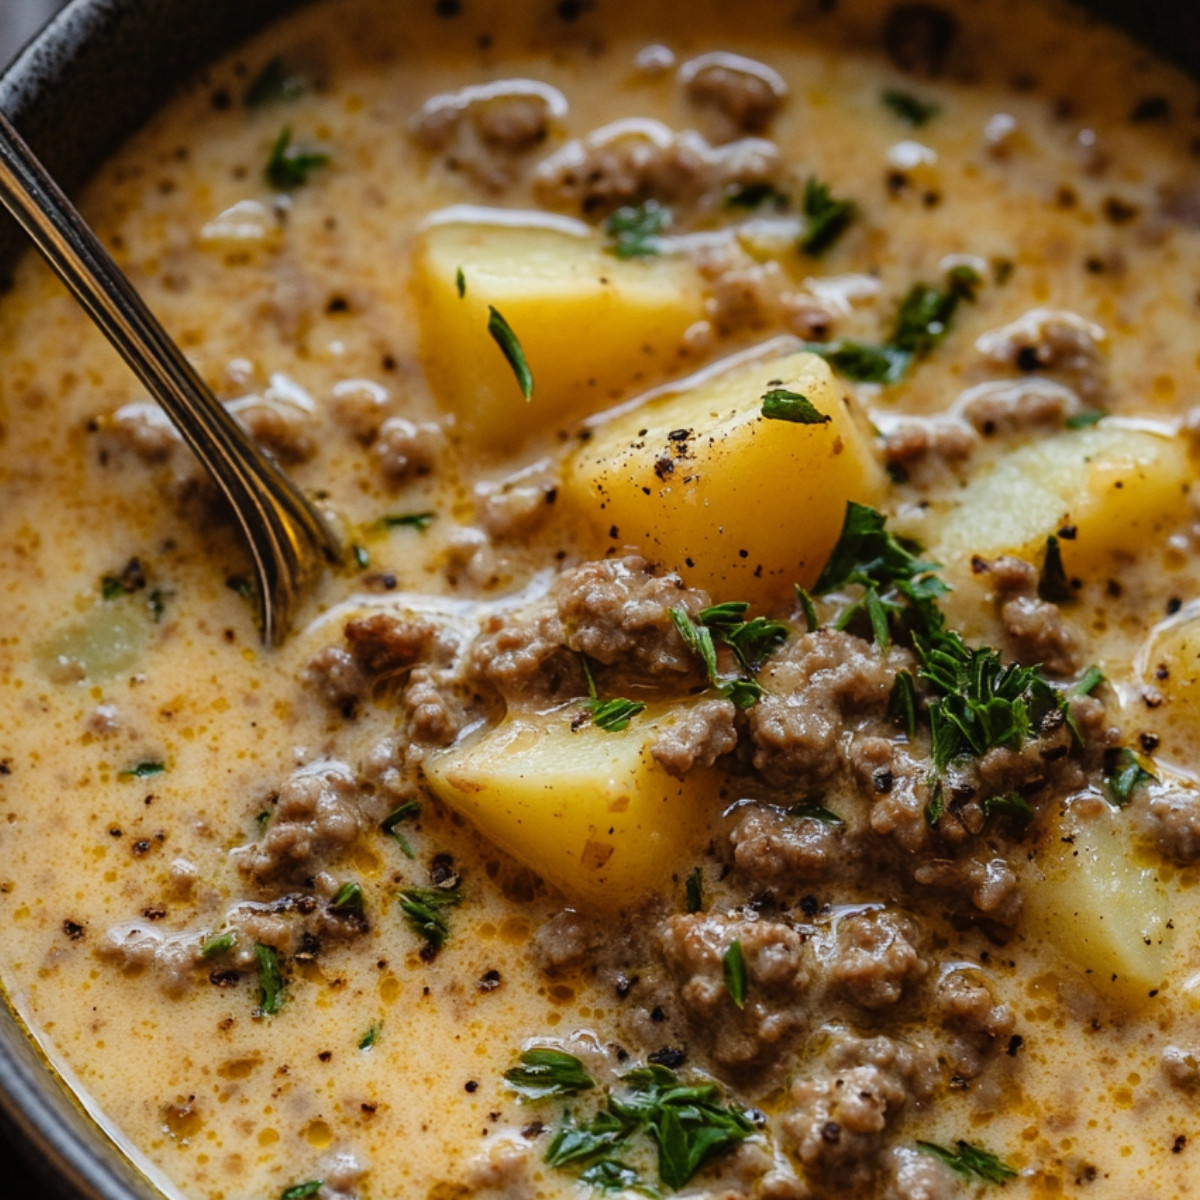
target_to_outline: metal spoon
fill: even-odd
[[[7,119],[0,112],[0,198],[54,270],[159,403],[228,499],[249,545],[259,586],[262,639],[270,645],[282,642],[304,590],[318,577],[324,562],[337,563],[341,553],[337,539],[324,520],[271,457],[261,450],[212,394],[89,227]]]

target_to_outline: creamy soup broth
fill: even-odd
[[[1011,1172],[1011,1196],[1182,1197],[1194,1192],[1200,1045],[1193,773],[1186,606],[1199,594],[1191,474],[1200,220],[1196,85],[1078,13],[1047,3],[961,3],[885,35],[890,7],[873,1],[526,5],[333,0],[300,12],[203,74],[98,173],[83,210],[205,378],[328,511],[351,549],[278,651],[259,645],[248,563],[229,521],[124,367],[40,263],[26,258],[0,308],[0,574],[6,599],[0,650],[0,978],[31,1035],[99,1121],[170,1195],[232,1200],[322,1181],[322,1196],[558,1195],[590,1186],[544,1160],[566,1107],[585,1120],[649,1055],[689,1083],[705,1077],[755,1126],[684,1185],[713,1195],[946,1197],[994,1186],[916,1147],[980,1146]],[[576,645],[514,667],[491,636],[552,608],[586,564],[657,558],[658,580],[685,568],[569,500],[584,422],[620,402],[748,351],[752,365],[809,343],[888,344],[898,305],[917,281],[947,291],[961,286],[947,332],[894,383],[862,382],[833,364],[867,457],[859,499],[941,554],[949,625],[1072,688],[1093,663],[1104,673],[1082,750],[1060,739],[1077,776],[1010,769],[1002,790],[1030,811],[918,818],[912,844],[886,849],[880,797],[906,777],[928,806],[929,735],[886,725],[885,701],[912,639],[881,653],[860,621],[836,649],[892,663],[859,709],[841,698],[828,764],[768,744],[752,708],[710,711],[738,746],[712,735],[684,777],[715,780],[687,844],[659,846],[650,898],[575,886],[432,793],[425,771],[511,714],[567,710],[589,726]],[[438,349],[420,257],[428,217],[456,204],[511,209],[585,223],[601,255],[612,211],[651,196],[672,214],[647,258],[612,259],[618,272],[686,262],[697,311],[610,385],[538,428],[505,364],[511,411],[495,436],[472,426],[471,397],[446,397],[443,361],[482,352]],[[1108,429],[1166,444],[1174,487],[1055,599],[1040,554],[1055,533],[1071,575],[1072,534],[1046,527],[1026,573],[987,565],[1016,547],[975,543],[952,522],[1007,454]],[[1147,900],[1163,967],[1152,987],[1102,980],[1108,959],[1067,954],[1021,889],[1077,819],[1113,822],[1120,856],[1143,890],[1104,892],[1114,911]],[[610,162],[600,196],[553,173],[573,141],[629,117],[695,132],[704,179],[643,175],[627,197]],[[658,598],[650,629],[589,650],[602,694],[657,702],[711,696]],[[757,675],[767,690],[820,688],[791,647],[808,635],[791,583],[815,584],[820,565],[768,595],[711,587],[684,606],[745,599],[789,628]],[[531,1045],[577,1056],[598,1084],[574,1098],[522,1103],[503,1077]],[[801,251],[807,178],[854,202],[854,217],[823,254]],[[415,930],[396,893],[437,887],[456,898],[444,947]],[[713,84],[696,84],[686,65],[718,51],[762,66]],[[484,124],[474,87],[505,79],[528,104]],[[734,931],[749,960],[745,1010],[738,1010],[720,967]],[[644,1130],[618,1146],[620,1160],[666,1193]],[[285,987],[279,1012],[267,1016],[255,944],[275,952]],[[782,479],[757,522],[805,527]],[[912,755],[869,773],[861,747],[868,734]],[[838,1107],[842,1084],[871,1091],[865,1126]],[[862,591],[853,581],[816,600],[828,624]],[[767,161],[743,171],[720,151],[756,137]],[[327,155],[268,180],[273,151]],[[1112,779],[1131,764],[1148,772],[1115,808]],[[289,819],[309,842],[256,851]],[[395,823],[413,857],[379,823],[413,801],[420,811]],[[364,917],[334,899],[347,881],[361,885]],[[688,915],[684,880],[700,867],[701,911]],[[415,643],[362,621],[399,614]],[[513,319],[538,387],[537,338]],[[998,494],[1017,512],[1034,469]],[[464,260],[465,305],[489,286]],[[994,418],[959,399],[985,383]],[[791,814],[793,804],[825,805],[843,819]]]

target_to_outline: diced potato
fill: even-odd
[[[825,361],[809,353],[739,365],[646,403],[600,426],[568,464],[562,494],[613,548],[630,546],[720,599],[744,599],[760,602],[789,595],[795,584],[812,585],[837,540],[848,500],[870,502],[879,487],[879,477],[864,437]],[[817,424],[800,424],[761,416],[762,396],[773,388],[802,393],[829,421]]]
[[[1200,750],[1200,611],[1193,605],[1174,619],[1163,624],[1149,640],[1140,663],[1143,683],[1163,697],[1165,702],[1151,707],[1144,706],[1139,695],[1137,701],[1139,727],[1153,732],[1160,740],[1159,755],[1167,760],[1191,766]]]
[[[1059,827],[1052,826],[1043,838],[1024,882],[1025,914],[1033,928],[1049,937],[1098,990],[1130,1005],[1144,1001],[1162,984],[1166,971],[1170,933],[1168,896],[1154,869],[1136,862],[1127,820],[1108,809],[1088,818],[1068,814]]]
[[[500,452],[515,448],[533,432],[563,429],[581,416],[600,411],[632,390],[663,378],[675,368],[684,330],[703,316],[700,282],[688,259],[668,256],[622,260],[609,253],[598,235],[580,222],[547,217],[545,224],[514,223],[514,214],[474,208],[450,211],[425,231],[415,259],[424,364],[434,393],[475,446]],[[494,306],[516,334],[534,378],[532,399],[525,401],[511,367],[488,331],[489,306]],[[460,298],[457,283],[460,269],[466,292]]]
[[[1059,541],[1067,575],[1088,580],[1110,570],[1113,556],[1140,552],[1177,512],[1189,485],[1190,469],[1183,440],[1142,430],[1101,427],[1059,434],[1001,457],[992,468],[942,504],[934,504],[922,520],[903,527],[929,548],[929,556],[943,563],[951,574],[967,572],[973,555],[989,558],[1008,553],[1040,563],[1047,536],[1072,526],[1076,536]]]
[[[474,742],[428,758],[424,768],[432,792],[473,822],[484,835],[570,896],[595,907],[618,908],[648,891],[669,886],[672,877],[706,841],[722,779],[716,771],[694,771],[682,781],[670,777],[649,752],[657,732],[679,718],[680,709],[638,715],[623,732],[608,732],[588,722],[573,729],[581,709],[575,704],[548,714],[516,714]]]

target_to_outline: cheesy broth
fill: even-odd
[[[207,380],[332,515],[350,549],[280,651],[260,647],[245,557],[229,522],[125,369],[39,262],[27,258],[0,307],[0,729],[0,979],[31,1034],[96,1118],[170,1195],[217,1200],[285,1193],[452,1200],[478,1191],[549,1197],[597,1186],[545,1159],[566,1107],[587,1121],[629,1068],[655,1061],[687,1082],[708,1079],[750,1125],[684,1185],[722,1196],[956,1196],[1004,1183],[1010,1196],[1183,1197],[1196,1191],[1197,994],[1194,673],[1188,604],[1199,594],[1192,496],[1200,207],[1196,85],[1072,10],[1030,0],[891,7],[874,1],[520,5],[329,0],[297,14],[192,82],[89,185],[82,209]],[[1105,676],[1078,745],[1059,731],[1034,772],[1014,765],[971,817],[938,812],[925,725],[909,739],[886,707],[897,672],[919,678],[902,617],[882,651],[861,619],[817,666],[794,650],[809,634],[792,584],[815,585],[822,561],[778,585],[657,555],[648,530],[609,520],[583,482],[610,426],[595,414],[746,352],[735,372],[785,359],[801,374],[755,381],[748,402],[791,384],[817,404],[817,423],[761,422],[818,438],[827,394],[863,460],[844,497],[878,509],[941,560],[948,625],[1031,666],[1068,697],[1094,663]],[[717,637],[722,669],[766,687],[756,705],[706,709],[705,744],[666,772],[687,791],[686,837],[657,841],[643,887],[590,889],[564,838],[501,834],[431,781],[450,756],[517,714],[534,730],[513,752],[533,756],[554,712],[593,740],[635,735],[665,711],[718,695],[648,589],[677,571],[687,620],[710,602],[746,600],[788,628],[744,671]],[[897,346],[896,309],[918,282],[953,300],[896,380],[861,382],[845,361],[792,360],[798,344]],[[530,1045],[573,1053],[598,1085],[571,1098],[522,1104],[503,1078]],[[508,283],[528,229],[555,274],[555,236],[587,244],[586,284],[534,300]],[[785,712],[775,733],[763,718],[774,694],[814,698],[838,670],[863,673],[812,720],[837,720],[818,763]],[[1091,909],[1049,893],[1066,838],[1109,862]],[[774,479],[748,522],[806,540],[816,522],[794,479]],[[637,319],[611,318],[611,351],[579,326],[607,261]],[[489,303],[511,322],[535,378],[532,407],[485,327]],[[579,652],[605,697],[650,701],[622,732],[594,727]],[[916,1148],[962,1141],[1004,1168],[992,1184]],[[653,1139],[642,1129],[616,1147],[620,1162],[666,1193]],[[637,119],[650,163],[599,157],[614,122]],[[825,247],[809,242],[822,208],[811,180],[854,207]],[[415,888],[450,928],[443,946],[396,899]],[[831,625],[863,589],[852,580],[817,596],[817,620]],[[574,354],[591,369],[559,411],[540,379],[570,376]],[[651,615],[600,614],[595,596],[619,584]],[[1038,483],[1084,490],[1043,528]],[[1115,919],[1133,923],[1131,961],[1095,948]],[[471,316],[473,335],[428,316],[455,289]],[[613,212],[638,204],[632,257],[617,257]],[[748,960],[743,1010],[727,963],[732,934]],[[838,1079],[865,1087],[867,1117],[839,1109]],[[517,211],[517,247],[497,251],[498,209]],[[257,945],[278,959],[284,992],[274,1008]],[[882,808],[904,785],[918,798],[915,823]],[[1067,565],[1057,593],[1044,558],[1052,534]],[[483,250],[436,239],[483,228]]]

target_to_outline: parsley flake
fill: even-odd
[[[294,1185],[286,1189],[281,1193],[280,1200],[306,1200],[317,1195],[324,1184],[323,1180],[314,1179],[300,1184]]]
[[[534,385],[533,376],[518,338],[501,313],[493,306],[489,305],[488,331],[500,349],[512,369],[524,398],[528,401],[532,397]]]
[[[955,1142],[955,1148],[951,1150],[927,1141],[917,1141],[917,1147],[921,1152],[938,1159],[955,1172],[967,1178],[993,1183],[1002,1184],[1017,1177],[1017,1172],[1006,1164],[993,1152],[960,1139]]]
[[[456,276],[455,280],[457,293],[460,299],[465,297],[467,288],[466,279],[463,269],[460,265],[456,271]]]
[[[844,825],[844,821],[840,816],[821,804],[817,798],[791,805],[786,811],[789,816],[802,819],[813,819],[829,825]]]
[[[1124,747],[1117,750],[1106,763],[1105,777],[1109,796],[1116,807],[1123,808],[1131,801],[1136,790],[1143,785],[1155,781],[1157,777],[1151,768],[1150,760],[1128,747]]]
[[[361,1038],[357,1044],[357,1048],[361,1051],[367,1051],[373,1048],[377,1044],[382,1031],[382,1023],[376,1023],[371,1025]]]
[[[692,914],[703,911],[703,896],[702,892],[703,876],[699,866],[692,868],[685,880],[685,909],[687,913]]]
[[[911,93],[895,89],[885,89],[880,97],[882,103],[902,120],[914,127],[923,126],[942,110],[938,104],[922,100]]]
[[[747,972],[742,945],[739,939],[734,939],[725,952],[722,959],[723,978],[728,992],[735,1005],[740,1009],[744,1008],[748,984]]]
[[[200,956],[206,960],[210,960],[218,958],[229,952],[234,947],[236,940],[233,931],[228,931],[209,938],[203,943],[200,949]]]
[[[331,158],[327,153],[293,146],[291,126],[285,126],[273,145],[268,158],[265,174],[270,185],[279,190],[291,190],[307,184],[313,171],[328,164]]]
[[[813,257],[820,257],[832,247],[852,223],[856,215],[856,206],[853,201],[834,198],[828,185],[821,182],[813,175],[806,181],[802,204],[803,213],[807,219],[806,229],[799,243],[801,251]]]
[[[398,827],[401,822],[418,817],[421,811],[421,802],[414,800],[405,803],[393,810],[380,824],[383,831],[393,837],[405,855],[410,859],[415,859],[416,855],[411,845],[406,837]]]
[[[460,904],[463,897],[457,888],[414,888],[400,891],[397,897],[410,929],[418,936],[424,939],[430,957],[446,945],[450,936],[449,915],[447,910]]]
[[[277,950],[273,947],[260,943],[255,943],[254,954],[258,971],[258,977],[260,1000],[259,1009],[263,1015],[272,1016],[277,1014],[283,1006],[285,998],[284,984]]]
[[[166,772],[167,768],[165,763],[160,761],[143,761],[118,773],[118,778],[131,779],[142,779],[154,777]]]
[[[503,1077],[508,1087],[526,1101],[534,1101],[553,1096],[574,1095],[594,1087],[595,1083],[578,1058],[563,1051],[547,1048],[534,1048],[521,1053],[518,1066],[506,1070]]]
[[[586,655],[580,655],[580,660],[589,692],[589,698],[581,702],[584,710],[589,713],[593,724],[607,732],[622,732],[627,728],[633,717],[645,710],[645,703],[620,698],[616,698],[605,701],[600,699],[593,675]]]
[[[415,529],[419,532],[424,532],[436,518],[437,514],[431,510],[404,514],[392,514],[381,517],[378,523],[381,528],[388,529],[407,527]]]
[[[652,198],[639,205],[619,208],[607,220],[606,231],[612,240],[611,251],[618,259],[640,258],[654,256],[660,253],[657,238],[669,228],[673,218],[671,210]]]
[[[1091,427],[1096,425],[1109,414],[1100,410],[1088,410],[1068,416],[1065,421],[1066,428],[1070,430],[1077,430]]]
[[[294,101],[304,93],[307,85],[304,77],[289,69],[280,55],[270,59],[247,88],[243,96],[243,105],[248,108],[262,107],[269,104]]]
[[[802,424],[823,424],[831,421],[831,417],[820,412],[804,394],[780,388],[770,390],[762,396],[761,413],[764,418]]]
[[[360,918],[364,917],[364,897],[362,888],[359,883],[351,881],[343,884],[329,902],[329,911],[337,915]]]

